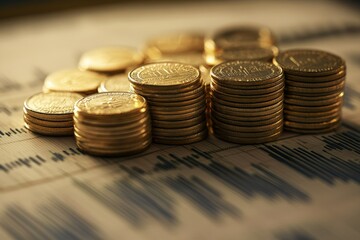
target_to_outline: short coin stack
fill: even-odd
[[[199,141],[207,137],[207,133],[205,113],[206,106],[204,88],[199,70],[191,65],[179,63],[170,62],[168,63],[158,63],[148,64],[135,69],[129,73],[129,80],[134,91],[147,99],[150,109],[152,124],[152,133],[154,142],[168,144],[187,144]]]
[[[282,69],[272,64],[263,62],[256,61],[252,62],[248,61],[230,61],[214,66],[211,70],[211,95],[211,108],[212,128],[215,136],[221,139],[235,143],[248,144],[254,144],[268,142],[274,140],[280,136],[283,128],[283,102],[284,78]]]
[[[145,150],[151,143],[151,126],[149,114],[146,101],[143,97],[133,93],[123,92],[109,92],[90,95],[80,100],[75,104],[74,113],[74,123],[76,143],[81,150],[94,155],[116,156],[134,154]]]
[[[25,127],[30,130],[34,132],[46,135],[50,135],[54,136],[61,135],[73,135],[73,111],[74,105],[76,101],[83,97],[79,94],[74,93],[56,92],[52,92],[50,93],[39,93],[32,96],[27,99],[24,103],[24,117]]]
[[[286,84],[285,95],[284,123],[285,129],[293,132],[314,134],[328,132],[334,130],[339,127],[341,119],[341,111],[346,71],[345,63],[340,57],[324,51],[304,49],[295,49],[282,52],[276,59],[277,64],[281,66],[285,73],[285,80]]]

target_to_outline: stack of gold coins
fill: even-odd
[[[202,140],[207,137],[207,131],[205,113],[206,106],[204,88],[201,79],[200,71],[191,64],[173,63],[158,63],[148,64],[133,70],[129,74],[129,79],[134,92],[138,93],[146,98],[150,107],[152,123],[152,132],[154,142],[168,144],[187,144]]]
[[[109,92],[105,93],[99,93],[88,96],[76,102],[74,110],[74,121],[75,135],[77,146],[83,151],[94,155],[107,156],[113,156],[134,154],[143,151],[148,148],[151,143],[151,126],[149,114],[146,101],[143,97],[133,93],[123,92]]]
[[[293,132],[314,134],[332,131],[340,125],[343,94],[345,83],[346,68],[344,60],[337,56],[327,52],[317,50],[301,49],[295,49],[282,52],[276,59],[276,63],[284,69],[286,86],[285,91],[285,107],[284,111],[285,125],[285,129]]]
[[[30,130],[37,133],[47,135],[57,136],[58,135],[73,135],[73,110],[75,102],[82,98],[82,95],[74,93],[58,92],[52,92],[50,93],[39,93],[32,96],[27,99],[24,103],[24,117],[25,127]]]
[[[106,77],[102,75],[95,73],[77,70],[78,69],[70,69],[68,70],[63,70],[55,72],[47,76],[44,83],[43,88],[43,92],[71,92],[78,93],[84,95],[88,95],[94,93],[96,93],[99,86],[102,81],[106,79]]]
[[[83,54],[80,59],[79,64],[79,68],[83,70],[92,71],[108,75],[122,73],[143,63],[144,59],[144,55],[140,52],[135,49],[127,47],[105,47],[88,51]]]
[[[199,33],[182,33],[180,34],[172,34],[160,36],[152,39],[147,43],[145,51],[147,59],[146,60],[147,63],[162,62],[170,62],[168,61],[186,63],[198,67],[204,63],[203,53],[204,45],[204,35]]]
[[[98,92],[111,92],[115,91],[126,92],[131,92],[130,85],[130,83],[126,74],[116,74],[118,75],[114,75],[106,79],[102,82],[98,88]]]
[[[283,106],[284,76],[281,68],[269,63],[254,61],[228,61],[215,66],[211,70],[211,110],[212,128],[215,136],[221,139],[235,143],[248,144],[256,144],[271,141],[279,137],[283,128]]]
[[[208,36],[205,40],[205,44],[204,48],[207,64],[212,66],[220,63],[224,61],[237,60],[246,61],[255,60],[268,61],[277,53],[277,49],[275,46],[275,40],[274,36],[269,28],[258,26],[235,26],[230,28],[221,29]]]

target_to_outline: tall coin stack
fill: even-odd
[[[74,113],[74,125],[76,142],[78,147],[85,152],[95,155],[108,156],[117,156],[134,154],[143,151],[149,147],[151,143],[151,126],[149,114],[146,101],[143,97],[133,93],[123,92],[107,92],[90,95],[80,100],[75,104]]]
[[[26,128],[34,132],[45,135],[50,135],[54,136],[61,135],[73,135],[73,111],[74,105],[78,100],[82,98],[82,95],[74,93],[58,92],[52,92],[50,93],[39,93],[32,96],[27,99],[24,103],[24,109],[23,107],[24,114],[23,116]]]
[[[152,123],[152,133],[154,142],[166,144],[188,144],[202,140],[207,137],[207,131],[205,113],[206,106],[204,88],[201,79],[200,71],[192,65],[172,62],[166,63],[154,63],[145,65],[133,70],[129,74],[129,79],[134,92],[145,97],[149,104]]]
[[[276,63],[283,68],[285,75],[286,88],[285,89],[285,110],[284,108],[285,129],[293,132],[314,134],[328,132],[334,130],[339,127],[341,120],[341,110],[345,84],[346,68],[344,60],[337,56],[327,52],[317,50],[301,49],[295,49],[282,52],[276,59]]]
[[[274,140],[280,136],[283,128],[283,105],[284,77],[282,69],[272,64],[258,61],[230,61],[214,66],[211,70],[211,110],[212,128],[215,136],[226,141],[243,144],[255,144],[267,142]]]

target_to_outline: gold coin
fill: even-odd
[[[324,51],[307,49],[294,49],[281,52],[275,59],[276,63],[283,68],[285,72],[290,74],[304,76],[324,76],[328,75],[335,74],[345,69],[345,64],[344,60],[337,56],[333,54]]]
[[[202,132],[207,127],[206,125],[206,121],[204,121],[200,123],[189,127],[177,128],[161,128],[154,126],[153,125],[152,131],[152,135],[156,137],[160,136],[171,137],[181,137],[186,136],[193,135],[197,133]]]
[[[272,135],[264,137],[253,137],[255,138],[247,137],[239,137],[217,134],[215,130],[214,133],[214,135],[218,138],[225,141],[240,144],[260,144],[274,141],[280,137],[282,133],[282,131],[280,131]]]
[[[237,121],[242,122],[240,121],[249,122],[250,125],[250,122],[259,122],[268,120],[274,118],[279,115],[282,115],[283,110],[281,107],[279,110],[269,114],[253,116],[245,115],[241,116],[237,116],[226,114],[219,112],[212,108],[211,111],[211,115],[212,115],[224,120],[225,119],[231,120],[233,121]]]
[[[175,102],[165,102],[153,101],[149,99],[148,102],[150,106],[169,107],[176,107],[187,106],[201,102],[205,101],[205,96],[203,95],[201,95],[193,99],[181,101]]]
[[[327,121],[319,123],[303,123],[288,121],[284,121],[284,125],[291,128],[302,129],[307,129],[311,130],[316,129],[321,129],[331,127],[335,125],[337,125],[341,118],[340,119],[340,116],[328,121]]]
[[[200,115],[204,115],[205,114],[206,106],[201,106],[201,107],[185,113],[177,113],[171,114],[158,112],[154,113],[151,113],[151,119],[154,120],[176,121],[180,121],[190,119]]]
[[[237,90],[247,90],[245,91],[252,90],[257,90],[262,89],[262,90],[274,87],[285,82],[284,76],[282,75],[279,76],[273,79],[274,80],[270,83],[263,84],[257,85],[237,85],[225,83],[217,80],[218,79],[213,78],[211,79],[211,83],[221,87],[229,88]]]
[[[301,76],[293,75],[286,73],[285,74],[287,80],[302,82],[317,83],[332,81],[337,79],[344,78],[346,75],[346,71],[344,70],[342,70],[338,72],[331,75],[321,76]]]
[[[211,94],[222,100],[235,102],[244,103],[257,103],[269,101],[284,95],[284,87],[280,89],[271,93],[258,95],[249,96],[245,96],[233,94],[229,94],[216,91],[212,91]]]
[[[272,114],[279,111],[279,110],[283,109],[283,104],[284,103],[280,102],[278,104],[274,104],[271,109],[271,107],[258,108],[254,108],[250,111],[245,111],[242,109],[238,108],[234,108],[221,105],[211,104],[211,111],[215,110],[216,112],[228,115],[240,117],[251,117],[267,115]]]
[[[205,128],[204,130],[198,133],[189,136],[185,136],[177,137],[179,136],[173,137],[157,136],[153,136],[153,141],[157,143],[169,145],[180,145],[189,144],[201,141],[207,138],[208,134],[208,130]]]
[[[286,126],[284,126],[284,129],[287,131],[296,132],[294,133],[309,134],[321,134],[330,132],[334,131],[340,127],[341,126],[341,122],[338,122],[338,123],[332,126],[319,129],[306,129],[294,128]]]
[[[31,125],[32,124],[33,124],[46,127],[73,127],[73,121],[54,121],[44,120],[32,117],[32,116],[24,114],[24,116],[23,117],[25,122]]]
[[[139,86],[154,86],[165,89],[168,88],[174,89],[177,87],[181,86],[183,87],[191,85],[198,81],[200,78],[200,71],[192,65],[172,62],[166,63],[155,63],[144,65],[133,70],[129,74],[129,79],[132,84]]]
[[[141,92],[137,90],[136,89],[136,93],[144,97],[151,102],[175,102],[186,101],[190,100],[203,96],[205,96],[204,89],[202,88],[198,88],[200,89],[193,90],[189,92],[185,93],[171,94],[144,94]]]
[[[343,94],[340,95],[340,96],[323,100],[304,100],[288,98],[285,98],[285,104],[295,105],[304,107],[321,106],[326,106],[334,104],[338,102],[341,102],[343,98],[342,96]]]
[[[240,113],[250,113],[263,112],[275,109],[275,108],[282,107],[283,105],[283,101],[281,100],[282,101],[278,101],[274,104],[262,107],[247,108],[237,107],[233,107],[220,104],[215,101],[212,102],[212,107],[215,109],[223,109],[227,111],[231,111]]]
[[[24,125],[27,129],[33,132],[38,133],[43,135],[56,136],[62,136],[73,135],[74,131],[73,127],[46,127],[35,124],[30,124],[26,122],[25,121]]]
[[[222,83],[222,85],[260,85],[270,83],[277,81],[279,76],[283,75],[283,72],[281,68],[274,65],[274,64],[257,61],[228,61],[215,66],[211,70],[211,75],[212,79],[216,79],[218,83]]]
[[[257,46],[266,47],[274,45],[275,41],[274,37],[269,28],[264,27],[260,26],[235,26],[223,29],[222,29],[214,34],[212,38],[212,43],[207,40],[205,46],[208,51],[219,49],[224,49],[241,47],[246,46]]]
[[[170,62],[177,62],[191,65],[197,67],[198,67],[206,62],[201,52],[183,52],[185,53],[171,54],[164,54],[157,57],[148,58],[145,63],[151,63]]]
[[[170,107],[165,107],[153,106],[149,105],[150,110],[152,115],[159,114],[169,114],[169,115],[173,114],[177,115],[180,114],[184,114],[195,111],[198,109],[206,108],[206,103],[204,99],[203,101],[192,104],[186,106]]]
[[[130,83],[128,80],[127,75],[125,74],[119,74],[108,78],[109,79],[104,80],[99,87],[98,92],[111,92],[115,91],[126,92],[131,92]]]
[[[58,71],[47,76],[44,83],[44,87],[50,91],[59,92],[66,92],[87,93],[92,92],[92,93],[96,92],[98,87],[102,81],[106,79],[106,77],[97,73],[81,71],[76,69],[71,69],[65,70]]]
[[[242,96],[261,95],[273,93],[283,88],[285,85],[284,81],[282,79],[280,80],[279,80],[275,86],[267,88],[251,89],[242,89],[225,87],[217,84],[215,82],[211,82],[211,89],[212,91],[216,91],[227,94],[239,95]]]
[[[209,54],[206,57],[206,63],[209,65],[213,66],[221,63],[227,61],[239,60],[240,61],[259,61],[270,62],[271,64],[273,57],[274,59],[274,53],[272,49],[271,48],[251,47],[241,47],[239,48],[233,48],[225,49],[218,51],[213,55]]]
[[[131,48],[125,47],[106,47],[104,48],[100,48],[88,51],[83,54],[80,59],[79,66],[80,69],[94,71],[103,73],[107,73],[122,72],[131,67],[136,66],[142,63],[144,59],[143,54],[136,50]]]
[[[277,103],[284,100],[284,96],[282,94],[281,96],[272,100],[262,102],[258,103],[241,103],[230,101],[223,100],[219,99],[214,96],[212,96],[212,101],[216,102],[219,104],[232,107],[241,108],[255,108],[264,107],[276,104]]]
[[[272,129],[266,130],[267,131],[251,132],[244,132],[232,130],[223,129],[222,127],[219,127],[215,124],[213,124],[212,128],[216,135],[223,135],[235,137],[248,138],[258,138],[267,137],[277,133],[282,132],[283,128],[283,126],[282,124]]]
[[[179,34],[171,34],[160,36],[156,38],[151,39],[147,44],[147,54],[149,58],[163,54],[178,54],[186,52],[202,52],[204,47],[204,38],[203,34],[197,33],[181,33]]]
[[[183,128],[193,126],[202,122],[205,121],[205,117],[204,115],[200,115],[193,118],[182,120],[172,120],[174,121],[168,120],[158,120],[154,119],[152,120],[152,124],[154,127],[163,128]]]
[[[330,121],[335,118],[339,118],[341,117],[341,113],[342,112],[338,111],[337,112],[323,116],[312,116],[306,115],[302,117],[293,115],[285,114],[284,118],[289,121],[293,122],[308,123],[318,123]]]
[[[345,85],[345,83],[344,81],[334,86],[326,87],[295,87],[288,85],[286,86],[285,91],[287,91],[293,93],[303,93],[307,94],[328,93],[334,93],[332,92],[343,90]]]
[[[73,110],[75,102],[82,98],[82,96],[78,94],[74,93],[56,92],[50,93],[39,93],[32,96],[27,99],[24,103],[24,107],[25,113],[33,117],[38,118],[44,120],[50,120],[54,119],[61,120],[70,120],[73,114]]]
[[[198,80],[194,81],[193,84],[184,86],[177,86],[176,88],[172,89],[165,89],[159,88],[155,86],[146,86],[144,87],[135,85],[131,85],[131,89],[140,93],[143,93],[144,95],[155,96],[162,97],[160,96],[172,94],[181,95],[187,94],[192,91],[198,91],[204,87],[202,87],[202,83],[199,78]]]
[[[215,118],[211,118],[214,127],[218,128],[224,131],[228,131],[229,135],[233,135],[239,133],[237,132],[244,133],[253,133],[260,132],[269,131],[283,125],[283,119],[281,119],[274,123],[268,125],[258,126],[241,126],[228,124],[220,121]]]
[[[269,116],[268,118],[267,114],[265,120],[263,116],[257,117],[244,117],[236,119],[228,118],[228,116],[214,112],[211,113],[211,117],[217,119],[217,120],[230,125],[243,126],[262,126],[272,124],[282,119],[283,119],[282,111],[278,112]]]
[[[317,83],[301,82],[286,80],[286,84],[289,86],[295,87],[314,88],[327,88],[336,86],[342,83],[344,83],[345,79],[346,78],[343,78],[339,79],[326,82]]]
[[[330,99],[334,98],[343,97],[344,93],[343,91],[336,91],[333,93],[317,96],[310,96],[294,94],[286,94],[286,97],[289,99],[296,99],[308,101],[321,101]]]
[[[320,112],[329,111],[333,109],[336,109],[342,106],[342,101],[338,101],[330,105],[320,106],[301,106],[289,104],[285,104],[284,107],[285,109],[294,111],[305,112]]]
[[[284,109],[284,112],[285,116],[289,116],[289,115],[293,116],[304,117],[313,118],[320,117],[324,117],[341,112],[341,106],[337,106],[339,107],[330,108],[329,110],[319,111],[310,112],[298,111],[291,110],[287,109]]]
[[[145,139],[147,139],[151,137],[151,131],[148,129],[144,129],[137,131],[139,132],[134,132],[130,134],[126,133],[113,134],[109,135],[103,134],[98,134],[98,132],[84,132],[80,130],[75,126],[74,128],[74,132],[77,139],[85,141],[92,141],[94,142],[99,141],[103,141],[107,142],[107,141],[111,142],[113,141],[117,142],[122,141],[130,141],[128,142],[139,141]]]
[[[78,112],[82,114],[89,115],[111,116],[124,115],[136,113],[139,113],[145,109],[147,104],[145,99],[139,95],[134,93],[122,92],[108,92],[106,93],[99,93],[88,96],[78,101],[75,105],[75,112]]]

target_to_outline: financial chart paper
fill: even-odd
[[[330,1],[268,1],[258,2],[238,2],[181,4],[142,6],[108,6],[4,21],[0,23],[0,239],[360,239],[360,25],[359,12],[350,6]],[[161,33],[191,30],[210,31],[227,25],[248,23],[267,25],[278,35],[280,49],[298,47],[323,49],[341,56],[346,60],[347,74],[342,126],[335,132],[319,135],[304,135],[285,133],[275,142],[257,145],[240,145],[227,143],[210,136],[206,141],[184,146],[171,146],[154,144],[144,153],[132,157],[112,158],[91,157],[77,150],[73,137],[47,137],[34,134],[24,128],[22,117],[22,102],[29,96],[40,91],[45,77],[49,73],[59,69],[75,67],[82,52],[98,46],[117,45],[141,47],[148,38]]]

